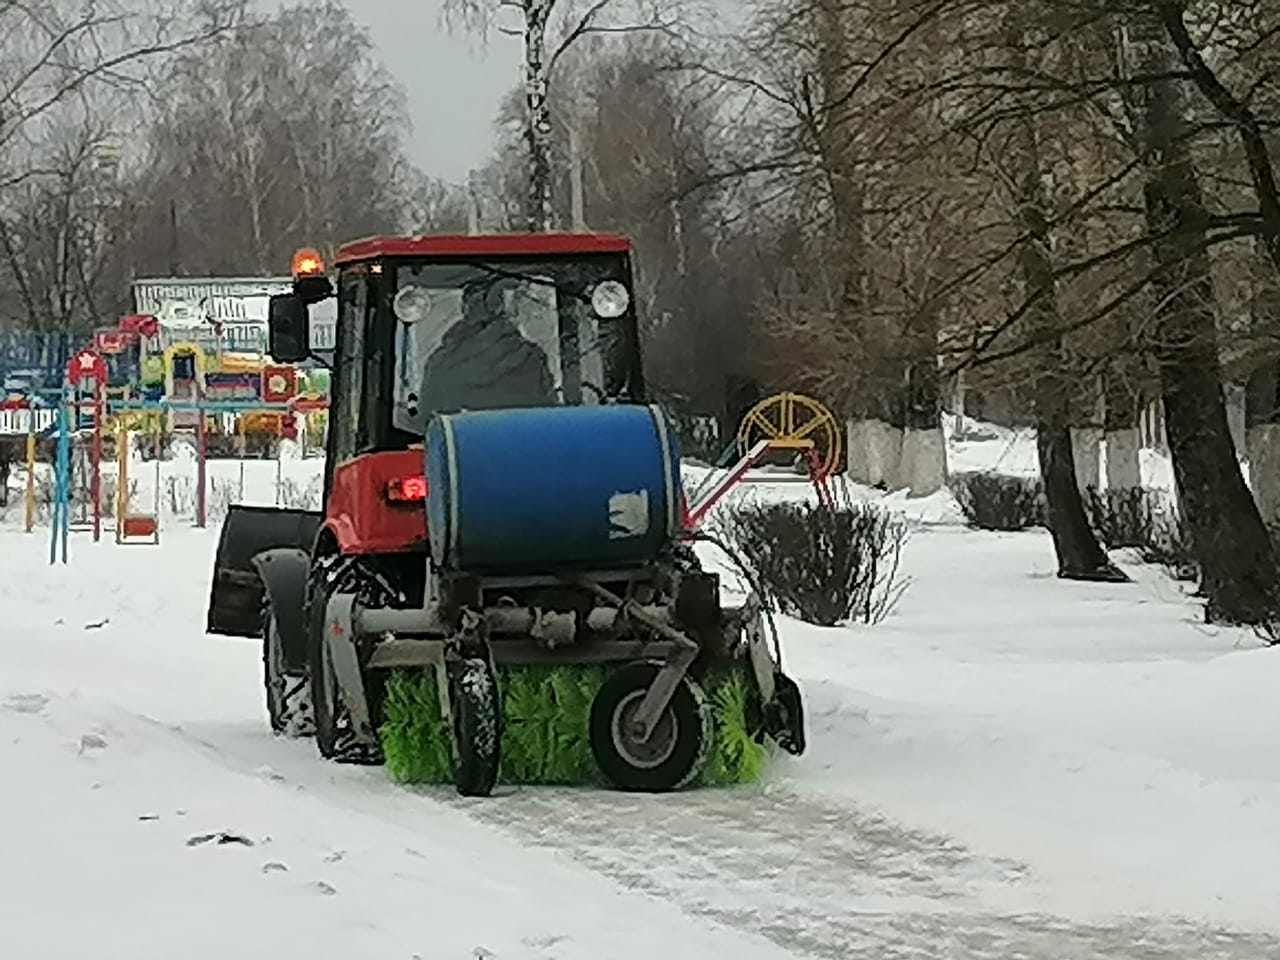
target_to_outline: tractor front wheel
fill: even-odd
[[[451,671],[449,696],[455,748],[455,781],[458,793],[464,796],[488,797],[495,787],[499,769],[501,742],[501,708],[499,692],[493,670],[485,660],[472,658],[463,661]]]
[[[687,786],[701,773],[710,749],[713,735],[713,713],[704,691],[692,677],[686,675],[680,682],[649,738],[642,742],[631,730],[633,718],[662,665],[647,661],[628,664],[606,678],[593,701],[590,720],[590,743],[598,766],[607,779],[621,789],[638,792],[667,792]]]

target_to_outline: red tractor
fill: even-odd
[[[592,705],[590,746],[602,773],[624,790],[676,790],[698,776],[710,738],[709,708],[697,680],[708,669],[731,665],[753,679],[755,734],[798,754],[805,747],[799,690],[782,672],[759,599],[725,609],[717,576],[703,571],[687,542],[678,446],[661,409],[646,403],[628,240],[619,236],[547,234],[371,239],[348,244],[336,256],[336,287],[314,252],[294,259],[294,291],[269,301],[269,352],[280,363],[298,363],[313,355],[308,308],[336,295],[337,311],[322,512],[233,506],[221,531],[208,614],[208,632],[262,639],[267,709],[275,732],[314,736],[321,756],[343,762],[380,763],[381,700],[389,670],[434,667],[442,710],[452,732],[455,783],[462,794],[488,795],[496,782],[501,740],[499,667],[517,664],[601,664],[611,668]]]

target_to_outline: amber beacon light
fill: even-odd
[[[324,275],[324,262],[318,251],[312,248],[303,248],[294,253],[291,263],[291,275],[296,278]]]

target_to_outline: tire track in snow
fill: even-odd
[[[1018,886],[1031,879],[1022,865],[980,857],[945,837],[910,831],[853,807],[774,788],[767,790],[705,791],[655,797],[568,790],[522,790],[482,803],[445,799],[477,819],[526,838],[528,842],[564,852],[623,885],[681,905],[688,912],[758,934],[798,954],[833,960],[931,960],[952,956],[976,960],[1251,960],[1280,954],[1280,940],[1273,936],[1137,917],[1094,923],[1073,921],[1036,910]],[[1026,909],[1009,911],[1008,903],[1026,899]]]
[[[482,800],[460,798],[448,787],[402,787],[388,781],[382,770],[321,762],[307,742],[280,741],[249,727],[179,729],[147,719],[222,763],[248,774],[269,766],[283,789],[305,788],[311,795],[414,829],[426,825],[436,804],[458,811],[525,844],[565,856],[624,887],[678,905],[685,913],[762,937],[797,956],[828,960],[939,960],[942,956],[976,960],[1249,960],[1280,955],[1280,938],[1267,934],[1140,916],[1086,923],[1053,915],[1034,896],[1034,879],[1022,864],[979,856],[948,837],[909,830],[848,803],[799,794],[781,787],[710,790],[647,796],[583,789],[499,787],[494,797]]]

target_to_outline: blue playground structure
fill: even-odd
[[[69,357],[72,351],[70,335],[64,334],[41,334],[10,332],[0,332],[0,385],[6,394],[12,391],[48,390],[60,387]]]

